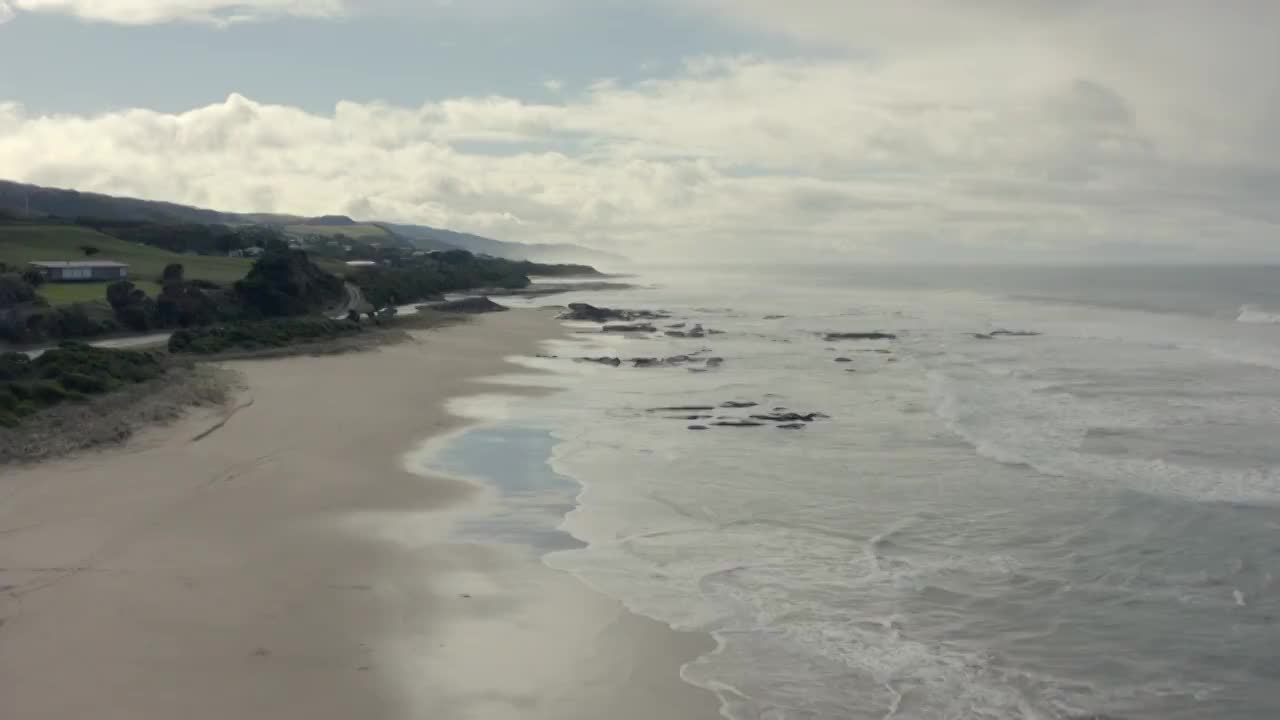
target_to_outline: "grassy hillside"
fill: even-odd
[[[303,236],[308,235],[317,235],[329,237],[334,237],[341,234],[351,238],[355,238],[367,241],[383,239],[391,239],[389,233],[383,228],[373,224],[330,225],[312,224],[296,224],[286,226],[286,231],[292,234]]]
[[[80,247],[87,245],[97,247],[100,252],[92,259],[116,261],[129,264],[130,279],[138,283],[155,282],[167,264],[183,263],[187,279],[198,279],[227,284],[243,278],[253,262],[249,259],[175,254],[155,247],[123,241],[81,226],[32,223],[0,223],[0,262],[22,269],[31,261],[73,261],[86,259]],[[100,284],[65,286],[57,284],[49,284],[40,291],[53,303],[89,299],[101,299],[105,291]]]

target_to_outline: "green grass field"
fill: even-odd
[[[300,235],[317,235],[331,237],[341,234],[351,238],[358,238],[366,241],[389,237],[388,233],[382,228],[376,225],[368,224],[359,224],[355,225],[336,226],[320,225],[290,225],[285,228],[289,233]]]
[[[80,247],[87,245],[97,247],[100,252],[91,259],[108,260],[129,264],[129,279],[154,296],[156,284],[165,266],[171,263],[182,263],[187,278],[229,284],[243,278],[253,263],[250,259],[175,254],[159,248],[120,240],[81,226],[31,223],[0,223],[0,263],[22,270],[32,261],[74,261],[87,259]],[[40,293],[56,304],[88,300],[99,300],[105,298],[105,283],[76,284],[48,283],[40,288]]]
[[[53,305],[61,305],[82,302],[105,301],[107,288],[110,283],[104,282],[81,282],[77,283],[46,283],[37,289],[38,294],[44,297]],[[136,286],[154,298],[159,294],[161,287],[158,283],[150,282],[135,282]]]

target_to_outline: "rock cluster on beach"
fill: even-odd
[[[997,329],[987,333],[973,333],[972,335],[975,339],[986,340],[992,340],[1001,337],[1039,337],[1042,333],[1034,331]]]
[[[892,340],[897,339],[897,335],[883,332],[828,332],[823,335],[825,341],[830,342],[849,340]]]
[[[560,319],[569,320],[601,323],[614,322],[632,322],[638,320],[657,320],[669,318],[669,314],[661,311],[635,310],[627,310],[598,307],[585,303],[572,303],[568,305],[568,310],[560,315]]]
[[[759,407],[759,403],[752,401],[727,401],[718,405],[693,405],[650,408],[649,413],[660,413],[667,419],[687,421],[704,421],[698,424],[688,426],[688,430],[703,431],[713,427],[736,428],[754,428],[772,425],[778,429],[791,430],[803,429],[810,424],[823,419],[829,419],[829,415],[819,412],[800,413],[791,411],[784,407],[775,407],[772,412],[758,412],[740,416],[719,414],[726,410],[746,410]]]
[[[466,314],[475,314],[506,311],[510,309],[493,301],[487,297],[473,297],[432,305],[431,309],[442,312]]]

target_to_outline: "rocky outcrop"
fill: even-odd
[[[791,412],[785,413],[759,414],[750,416],[752,419],[770,422],[787,423],[801,422],[805,423],[809,423],[826,416],[820,413],[813,413],[803,414]]]
[[[631,322],[637,320],[656,320],[670,317],[667,313],[658,311],[636,310],[627,310],[598,307],[585,303],[570,303],[566,312],[560,315],[560,319],[589,322],[604,323],[613,321],[624,322]]]
[[[431,305],[432,309],[442,312],[464,314],[477,314],[506,311],[510,309],[491,300],[487,297],[475,297]]]
[[[614,367],[618,367],[622,364],[622,360],[617,357],[581,357],[575,359],[576,362],[591,363],[606,365]]]
[[[607,333],[651,333],[656,332],[656,328],[652,324],[644,323],[638,323],[634,324],[620,324],[604,325],[601,331]]]

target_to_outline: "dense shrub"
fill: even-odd
[[[403,261],[396,265],[361,269],[350,276],[349,280],[360,288],[366,300],[378,308],[422,301],[435,298],[444,293],[481,288],[496,288],[517,289],[526,287],[531,283],[529,275],[581,274],[595,271],[587,266],[557,266],[487,257],[477,256],[463,250],[451,250]]]
[[[301,343],[320,341],[360,332],[360,325],[348,321],[319,318],[290,318],[236,323],[176,331],[170,338],[169,349],[172,353],[207,354],[280,347]]]
[[[305,252],[293,250],[281,250],[277,248],[269,251],[256,261],[247,276],[234,286],[246,318],[267,318],[303,315],[319,311],[340,301],[346,292],[342,282],[339,278],[322,270],[310,262]]]
[[[42,409],[69,401],[82,401],[91,395],[102,394],[126,385],[138,383],[160,376],[165,370],[161,359],[155,353],[97,348],[77,343],[65,343],[59,347],[48,351],[33,360],[21,353],[0,353],[0,426],[13,427],[20,423],[22,419]]]

